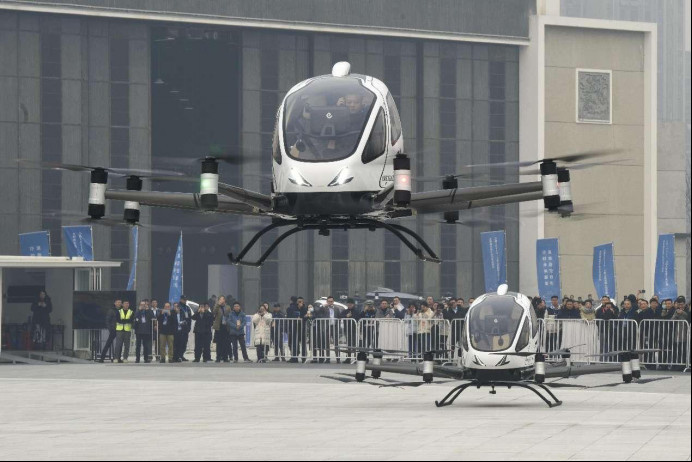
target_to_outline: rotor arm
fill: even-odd
[[[448,189],[415,193],[412,194],[410,207],[418,214],[443,212],[469,209],[527,201],[539,200],[543,198],[542,182],[527,182],[523,183]]]
[[[220,195],[228,197],[260,209],[266,211],[271,211],[273,207],[272,200],[270,196],[252,191],[247,190],[239,187],[219,182],[218,187]]]
[[[154,207],[164,207],[197,210],[202,211],[199,194],[197,193],[188,193],[141,191],[108,190],[105,193],[106,199],[128,201],[135,201],[143,205]],[[219,197],[218,206],[215,211],[223,213],[231,213],[245,215],[260,215],[257,209],[251,205],[225,196]]]

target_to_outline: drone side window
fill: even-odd
[[[397,107],[391,93],[388,93],[387,98],[387,105],[390,118],[391,134],[391,144],[394,146],[401,136],[402,130],[401,122]]]
[[[374,125],[367,144],[365,147],[362,157],[362,162],[366,164],[376,159],[384,154],[386,148],[385,144],[386,138],[385,129],[384,112],[382,108],[380,108]]]
[[[522,350],[528,346],[530,339],[530,333],[529,322],[528,318],[524,320],[524,324],[520,335],[517,343],[516,350],[518,352]]]
[[[277,112],[272,142],[272,150],[273,158],[276,163],[280,165],[282,162],[281,151],[279,141],[279,129],[278,120],[279,122],[280,108],[278,113]]]
[[[535,337],[538,332],[538,321],[536,313],[532,305],[529,308],[530,312],[531,324],[531,338]]]

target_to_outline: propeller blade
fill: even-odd
[[[559,382],[551,382],[549,383],[547,382],[543,384],[552,388],[590,388],[586,386],[585,385],[571,384],[570,384]]]
[[[569,154],[557,157],[547,157],[541,160],[531,161],[513,161],[496,163],[476,164],[471,164],[463,166],[464,169],[489,168],[529,167],[530,166],[539,164],[545,161],[551,161],[561,163],[572,163],[588,159],[603,157],[622,152],[622,149],[606,149],[604,150],[595,150]]]
[[[577,164],[570,165],[569,168],[570,171],[577,170],[582,170],[587,169],[598,166],[618,165],[617,164],[631,160],[632,159],[615,159],[615,160],[600,162],[593,162]],[[518,173],[520,175],[541,175],[540,169],[532,169],[530,170],[523,170]]]
[[[363,384],[367,384],[375,386],[380,386],[380,384],[376,384],[368,381],[358,382],[354,379],[352,378],[350,379],[345,377],[341,377],[327,376],[322,375],[319,377],[323,378],[337,381],[343,383],[352,383]]]
[[[635,354],[639,355],[647,353],[658,352],[662,351],[659,349],[639,349],[637,350],[628,350],[614,351],[606,353],[589,355],[586,357],[603,357],[616,356],[625,353]]]
[[[654,377],[639,379],[637,379],[634,383],[640,384],[647,383],[664,380],[673,378],[671,377],[673,376],[666,376],[662,377]]]
[[[183,174],[177,171],[169,170],[125,168],[105,167],[97,167],[84,165],[53,162],[35,161],[23,159],[17,159],[18,164],[30,167],[35,167],[52,170],[63,170],[79,172],[90,171],[100,168],[109,172],[117,176],[129,176],[150,177],[158,175],[171,177],[182,176]]]

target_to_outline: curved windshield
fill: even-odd
[[[506,350],[511,346],[517,333],[524,311],[522,307],[518,305],[512,297],[502,296],[490,296],[471,309],[468,321],[469,331],[472,347],[477,350],[487,352],[493,352]]]
[[[334,161],[348,157],[356,150],[369,115],[376,99],[373,93],[361,85],[360,80],[356,78],[321,78],[313,81],[301,89],[288,96],[286,100],[283,124],[285,149],[289,156],[297,160],[306,161]]]

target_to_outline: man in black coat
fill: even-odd
[[[31,307],[33,328],[32,333],[32,339],[35,344],[37,349],[45,350],[48,342],[48,338],[50,334],[50,314],[52,311],[52,303],[50,298],[43,289],[41,290],[36,301],[33,302]]]
[[[134,327],[136,338],[136,363],[140,363],[140,354],[143,346],[145,363],[150,363],[152,354],[152,338],[153,332],[152,323],[154,316],[152,311],[149,306],[142,300],[134,317]]]
[[[452,352],[451,357],[453,360],[454,353],[457,349],[457,343],[461,340],[462,336],[464,319],[468,310],[463,305],[464,301],[462,297],[449,301],[455,303],[445,313],[445,319],[449,320],[451,327],[451,346]]]
[[[211,349],[212,329],[214,321],[214,316],[210,309],[208,304],[203,303],[192,317],[195,322],[194,330],[195,340],[194,362],[199,362],[201,357],[205,363],[211,361]]]
[[[302,348],[302,362],[305,363],[307,358],[307,349],[305,333],[305,318],[307,314],[307,307],[302,297],[291,296],[291,302],[286,313],[286,318],[289,319],[288,324],[289,342],[291,353],[291,363],[299,363],[298,357],[301,355],[301,346]]]
[[[178,358],[179,359],[184,362],[189,361],[184,357],[184,353],[187,351],[187,347],[192,321],[192,312],[191,308],[187,304],[187,297],[181,294],[179,304],[180,308],[180,312],[183,314],[184,322],[182,323],[183,329],[186,335],[180,337],[181,344],[180,345],[180,352]]]
[[[106,353],[111,347],[116,338],[117,334],[116,329],[116,325],[118,316],[118,312],[122,306],[122,300],[118,299],[114,301],[114,306],[109,309],[106,315],[106,327],[109,331],[109,335],[105,345],[101,352],[101,356],[99,362],[103,364],[105,357]],[[111,352],[111,363],[113,360],[113,355]]]
[[[275,303],[272,309],[272,318],[271,341],[274,346],[274,357],[273,361],[285,361],[284,333],[288,333],[286,317],[281,311],[281,306],[279,303]]]
[[[175,321],[176,327],[174,338],[174,356],[173,360],[176,362],[183,362],[186,349],[187,340],[190,330],[189,324],[191,323],[191,315],[189,321],[185,313],[179,304],[175,302],[172,315]]]
[[[346,345],[350,348],[357,348],[357,323],[360,318],[360,314],[356,310],[354,298],[347,298],[346,309],[340,313],[340,319],[344,320],[343,323],[343,333],[345,337]],[[355,351],[347,350],[346,353],[347,358],[344,363],[349,365],[351,362],[351,356],[353,352],[354,359],[356,355]]]

